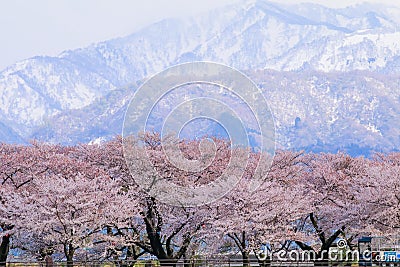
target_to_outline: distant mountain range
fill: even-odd
[[[98,43],[85,48],[64,52],[56,57],[36,57],[19,62],[3,70],[0,74],[0,141],[22,143],[32,138],[69,144],[92,141],[99,138],[107,138],[120,133],[125,109],[135,90],[146,78],[174,64],[202,60],[220,62],[243,71],[262,88],[269,102],[276,121],[278,147],[319,151],[346,150],[353,154],[368,154],[371,150],[391,151],[400,149],[400,31],[400,8],[379,5],[363,4],[343,9],[333,9],[314,4],[283,5],[260,0],[224,7],[193,17],[182,19],[166,19],[125,37]]]

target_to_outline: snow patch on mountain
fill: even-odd
[[[350,130],[354,131],[354,142],[359,141],[366,146],[375,140],[384,147],[397,146],[399,139],[387,130],[393,127],[383,125],[397,118],[396,108],[388,104],[397,105],[399,100],[399,90],[393,90],[393,78],[400,70],[400,8],[381,5],[363,4],[342,9],[334,9],[314,4],[285,5],[259,0],[232,5],[193,17],[163,20],[128,36],[94,44],[80,49],[65,51],[56,57],[36,57],[16,63],[0,73],[0,122],[18,135],[24,138],[38,137],[54,141],[63,134],[70,142],[91,140],[100,137],[119,133],[124,106],[139,82],[174,64],[202,60],[220,62],[244,71],[263,71],[269,69],[283,73],[278,88],[286,88],[285,103],[277,117],[277,124],[288,137],[279,141],[288,146],[320,146],[325,143],[334,143],[337,138],[351,144]],[[367,78],[357,80],[366,87],[356,85],[336,74],[322,79],[319,73],[314,79],[296,84],[297,80],[286,80],[284,73],[288,71],[298,73],[320,72],[345,74],[356,71],[366,71],[374,75],[360,75]],[[316,130],[316,125],[307,117],[320,122],[323,130],[317,140],[306,134]],[[349,134],[348,140],[334,133],[332,129]],[[364,96],[370,94],[364,90],[375,90],[376,100]],[[353,126],[342,123],[344,118],[350,121],[358,117]],[[300,102],[294,101],[300,90],[304,97]],[[367,141],[364,137],[367,132],[377,137]],[[380,140],[379,134],[386,138],[389,133],[391,141]],[[296,131],[290,127],[298,116]],[[342,86],[351,86],[351,90],[337,90]],[[301,143],[295,136],[305,136]],[[294,104],[307,107],[297,109]],[[372,78],[376,74],[385,78]],[[293,109],[299,114],[291,114]],[[364,118],[365,113],[372,117]],[[260,79],[260,83],[269,81]],[[386,106],[381,106],[383,100]],[[286,102],[291,99],[295,102]]]

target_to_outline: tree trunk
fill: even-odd
[[[67,267],[73,267],[73,259],[71,257],[67,257]]]
[[[9,234],[5,234],[2,238],[2,241],[0,245],[0,266],[6,266],[7,256],[8,256],[10,240],[10,236]]]
[[[67,261],[67,267],[73,267],[73,258],[75,250],[72,245],[73,244],[64,244],[64,253],[66,257]]]
[[[122,261],[121,266],[124,267],[132,267],[134,266],[136,261],[139,256],[140,252],[138,253],[136,253],[135,246],[133,245],[131,245],[127,247],[126,262]]]
[[[242,257],[243,267],[249,267],[250,265],[249,253],[247,251],[243,251],[242,253]]]
[[[243,267],[248,267],[250,266],[249,253],[247,250],[246,237],[245,231],[242,231],[241,236],[240,244],[241,248],[242,258]]]

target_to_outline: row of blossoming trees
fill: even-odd
[[[249,255],[257,251],[263,246],[272,251],[295,249],[315,251],[316,257],[327,257],[323,252],[331,247],[338,238],[344,238],[352,249],[357,237],[370,234],[396,237],[400,224],[400,154],[377,154],[370,158],[354,158],[344,154],[309,154],[300,152],[278,151],[270,165],[266,156],[241,148],[232,148],[226,140],[213,138],[214,153],[211,163],[195,172],[176,167],[167,159],[158,134],[145,134],[132,141],[131,145],[136,147],[134,159],[129,162],[135,170],[133,176],[129,170],[123,151],[122,139],[118,138],[98,145],[61,146],[34,142],[28,146],[0,144],[0,263],[4,265],[10,248],[16,248],[33,257],[42,254],[62,255],[69,267],[76,260],[136,259],[145,253],[153,254],[165,264],[173,264],[179,259],[190,259],[196,255],[215,254],[236,251],[242,255],[244,265],[248,264]],[[136,184],[137,178],[154,175],[154,170],[162,178],[183,186],[195,187],[207,184],[218,178],[227,166],[232,154],[240,155],[248,163],[246,169],[238,168],[237,173],[241,178],[235,188],[216,201],[196,207],[184,207],[167,205],[148,195]],[[199,141],[182,141],[176,144],[187,160],[204,160]],[[250,188],[255,179],[263,182],[255,190]],[[152,160],[152,169],[142,161],[148,157]]]

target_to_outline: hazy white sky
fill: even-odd
[[[167,17],[180,16],[186,14],[195,14],[212,8],[243,0],[127,0],[4,0],[0,0],[0,32],[1,36],[0,49],[0,70],[20,60],[37,55],[56,55],[64,50],[87,46],[92,43],[127,35],[151,23]],[[308,1],[282,0],[274,0],[283,3],[314,2],[333,7],[341,7],[360,2],[360,0],[312,0]],[[386,3],[400,6],[400,1],[394,0],[369,0],[375,2]]]

